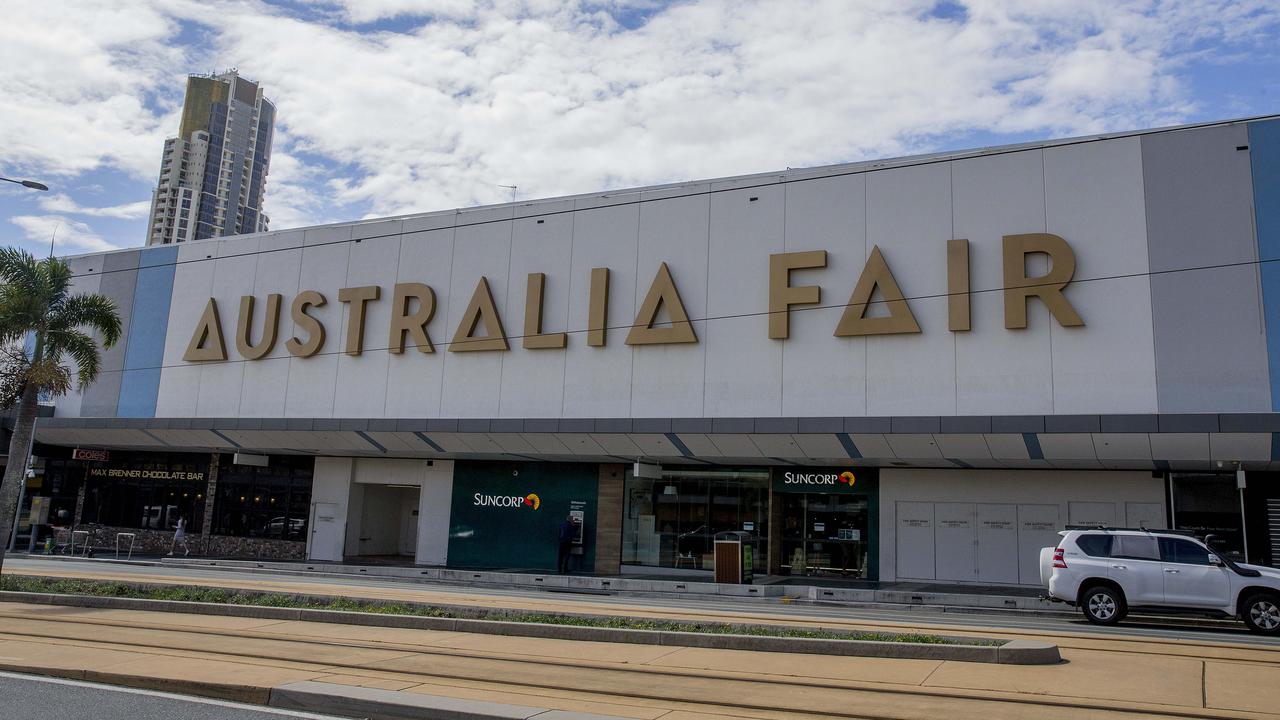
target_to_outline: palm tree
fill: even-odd
[[[62,363],[67,358],[75,364],[75,378],[81,390],[94,381],[99,371],[99,343],[85,328],[99,335],[103,348],[110,348],[119,340],[122,323],[113,300],[101,294],[70,294],[72,271],[65,261],[52,257],[38,261],[25,250],[5,248],[0,249],[0,347],[6,348],[0,358],[0,406],[17,409],[4,476],[0,484],[0,570],[12,531],[20,485],[25,480],[39,396],[61,396],[73,388],[73,371]]]

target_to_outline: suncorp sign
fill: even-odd
[[[540,497],[535,493],[530,493],[524,496],[512,495],[495,495],[479,493],[475,493],[473,497],[473,505],[479,507],[489,507],[508,508],[529,507],[535,510],[540,508]]]
[[[856,476],[850,471],[845,471],[841,473],[804,473],[787,471],[783,475],[783,484],[788,485],[813,486],[834,486],[838,484],[844,484],[851,488],[855,485]]]

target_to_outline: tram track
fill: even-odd
[[[327,638],[305,633],[323,631],[295,621],[265,621],[258,629],[204,628],[183,625],[180,616],[165,624],[123,611],[58,614],[0,607],[0,648],[6,640],[38,641],[129,651],[179,659],[194,656],[247,666],[282,667],[359,677],[391,676],[423,683],[486,686],[497,692],[543,693],[551,691],[611,698],[609,702],[674,703],[711,715],[751,712],[762,718],[777,713],[846,718],[888,718],[929,717],[924,706],[947,707],[949,717],[991,717],[1020,717],[1036,706],[1037,717],[1138,717],[1253,718],[1265,715],[1147,703],[1136,704],[1091,701],[1076,697],[990,692],[846,679],[840,681],[761,669],[748,672],[649,664],[680,651],[665,647],[663,656],[643,662],[606,661],[582,656],[572,658],[467,649],[379,639]],[[864,707],[870,705],[901,706],[903,713],[868,714],[836,708]],[[797,662],[796,657],[759,654],[761,663]],[[440,642],[457,633],[435,633]],[[549,647],[571,641],[540,641]],[[600,651],[600,643],[588,643],[592,651]],[[824,658],[809,656],[806,661],[820,663]]]

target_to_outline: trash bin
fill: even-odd
[[[716,583],[747,584],[752,583],[753,565],[753,549],[749,541],[751,534],[741,531],[725,531],[716,534],[714,541],[714,574]]]

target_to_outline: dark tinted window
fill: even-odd
[[[1159,561],[1161,558],[1156,537],[1151,536],[1137,535],[1115,535],[1113,539],[1111,557],[1116,558]]]
[[[1164,562],[1200,565],[1209,565],[1209,555],[1207,550],[1198,544],[1188,540],[1173,538],[1160,538],[1159,543]]]
[[[1112,544],[1112,540],[1111,536],[1100,534],[1087,534],[1077,537],[1076,542],[1080,549],[1086,554],[1095,557],[1109,557]]]

